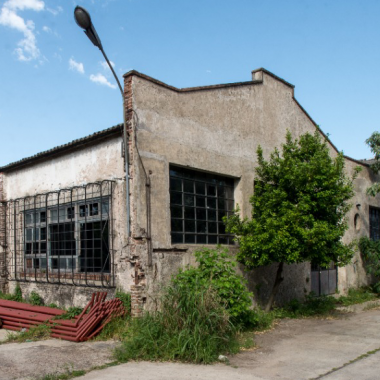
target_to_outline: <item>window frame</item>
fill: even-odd
[[[94,229],[89,230],[85,229],[83,238],[83,230],[82,226],[93,225],[100,222],[102,227],[109,220],[110,206],[111,201],[109,196],[104,196],[100,199],[99,197],[51,206],[25,210],[24,213],[24,252],[25,266],[26,270],[47,270],[51,272],[98,273],[99,272],[110,273],[110,262],[106,271],[96,269],[95,264],[88,266],[87,262],[91,259],[88,255],[92,248],[92,259],[94,263],[95,241],[100,240],[101,249],[100,256],[100,260],[103,261],[103,239],[106,237],[108,247],[111,239],[110,230],[108,226],[106,235],[101,231],[100,238],[92,238],[93,248],[83,247],[82,241],[87,240],[87,235],[93,234],[98,230]],[[45,239],[41,239],[41,229],[45,229]],[[65,235],[70,234],[69,239],[61,239],[62,234]],[[45,251],[41,250],[41,243],[46,244]],[[27,238],[30,230],[32,240]],[[44,219],[40,218],[43,213],[45,215]],[[52,230],[58,226],[58,231]],[[37,240],[36,231],[39,231]],[[63,254],[58,251],[64,250]],[[55,234],[58,238],[54,239]],[[69,225],[69,229],[65,228]],[[38,245],[38,249],[34,248]]]
[[[369,235],[370,239],[376,241],[380,240],[380,208],[372,206],[369,206]],[[376,225],[373,224],[376,223]]]
[[[225,225],[222,218],[233,214],[234,208],[234,194],[235,182],[234,178],[213,173],[205,172],[173,165],[169,165],[170,224],[171,243],[174,244],[228,245],[234,244],[233,239],[233,235],[229,234],[225,231]]]

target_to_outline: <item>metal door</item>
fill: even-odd
[[[329,268],[323,268],[319,266],[312,263],[311,266],[311,291],[315,293],[317,296],[324,295],[335,294],[337,287],[337,268],[335,264],[331,263]]]

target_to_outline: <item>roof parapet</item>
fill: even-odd
[[[252,80],[255,81],[263,81],[264,73],[281,82],[287,86],[293,89],[295,88],[295,86],[281,78],[269,71],[264,68],[260,68],[252,71]]]

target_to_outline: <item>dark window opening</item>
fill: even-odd
[[[173,244],[233,244],[233,236],[227,233],[223,221],[223,217],[233,214],[234,204],[233,194],[234,186],[234,179],[212,174],[171,166],[170,169],[170,199],[171,221],[171,235]]]
[[[76,253],[75,228],[75,223],[62,223],[60,224],[54,224],[49,226],[50,232],[50,241],[51,247],[50,254],[53,256],[62,256],[75,255]]]
[[[369,210],[369,223],[370,235],[370,239],[375,241],[380,240],[380,209],[378,208],[370,207]]]
[[[80,260],[80,268],[81,272],[109,272],[110,268],[110,262],[107,253],[109,249],[109,238],[108,223],[104,221],[103,222],[97,221],[99,222],[85,223],[81,223],[80,228],[81,255]]]
[[[6,209],[7,236],[9,240],[9,260],[6,264],[10,279],[17,281],[26,281],[79,286],[115,287],[113,252],[113,225],[112,206],[114,181],[105,180],[65,189],[39,194],[8,201]]]

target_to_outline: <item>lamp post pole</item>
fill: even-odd
[[[84,32],[90,40],[102,53],[109,67],[112,72],[120,90],[122,98],[123,104],[123,123],[124,145],[125,166],[126,178],[126,209],[127,217],[126,224],[127,236],[130,237],[131,230],[130,225],[130,214],[129,179],[129,163],[128,140],[127,124],[126,117],[125,102],[125,98],[123,90],[119,80],[115,72],[106,55],[99,37],[91,20],[91,18],[87,10],[80,6],[76,6],[74,13],[74,17],[76,22],[84,31]]]

